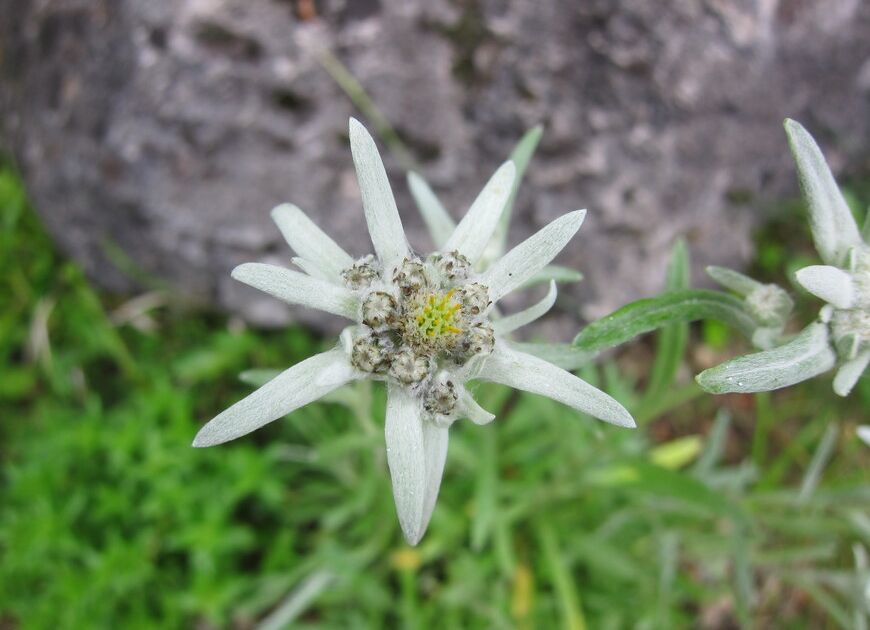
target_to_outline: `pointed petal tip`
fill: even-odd
[[[191,446],[195,448],[203,448],[217,445],[221,442],[215,440],[208,435],[207,426],[206,424],[195,436]]]
[[[566,222],[575,232],[581,227],[585,219],[587,213],[587,209],[579,209],[568,213],[563,217]]]
[[[620,428],[633,429],[637,428],[636,422],[630,412],[617,402],[618,409],[612,410],[606,417],[598,416],[598,419]]]
[[[417,546],[422,538],[425,531],[408,531],[403,528],[402,532],[405,539],[408,544],[413,547]]]
[[[369,132],[363,124],[357,119],[353,117],[349,117],[349,132],[352,139],[356,136],[370,136]]]
[[[374,140],[367,128],[358,119],[351,117],[349,120],[349,135],[351,147],[352,147],[361,143],[370,143],[374,145]]]
[[[568,230],[570,230],[575,234],[581,227],[585,219],[587,213],[587,209],[579,209],[568,213],[561,218],[564,220]]]
[[[624,419],[624,424],[620,424],[616,425],[624,428],[633,429],[637,428],[636,422],[630,413],[626,412],[627,415]]]

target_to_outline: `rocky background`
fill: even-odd
[[[259,323],[278,324],[292,315],[284,306],[229,279],[230,268],[246,260],[289,264],[289,252],[269,218],[269,209],[284,200],[297,203],[354,255],[370,251],[347,140],[347,117],[362,115],[317,59],[327,50],[345,63],[395,128],[422,172],[458,217],[526,129],[543,122],[546,131],[518,200],[511,237],[513,244],[562,213],[584,206],[590,212],[580,234],[558,261],[583,270],[587,280],[567,293],[563,305],[588,317],[660,290],[669,245],[678,234],[688,237],[697,270],[710,263],[739,266],[751,258],[750,228],[759,218],[759,201],[796,193],[795,177],[781,124],[785,116],[799,120],[818,138],[836,171],[867,175],[870,166],[870,2],[863,0],[685,0],[677,2],[571,0],[0,0],[2,63],[0,114],[5,148],[17,157],[36,207],[56,239],[102,286],[128,292],[142,291],[144,278],[167,280],[180,292],[217,304]],[[431,248],[408,194],[399,157],[384,153],[412,244],[424,252]]]

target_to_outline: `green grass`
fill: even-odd
[[[442,491],[428,533],[415,550],[403,543],[393,507],[382,436],[383,391],[360,384],[228,445],[194,450],[189,444],[202,423],[251,390],[234,376],[245,369],[286,367],[330,344],[297,327],[270,333],[245,329],[214,313],[190,310],[164,294],[149,295],[146,306],[94,291],[75,264],[58,255],[28,206],[15,175],[0,170],[0,456],[0,627],[19,630],[87,629],[466,628],[674,629],[689,628],[867,628],[866,571],[856,572],[854,555],[870,542],[870,450],[854,438],[854,427],[866,419],[870,390],[865,378],[851,398],[842,402],[830,392],[830,375],[784,392],[753,396],[700,396],[684,370],[675,388],[656,383],[656,396],[635,393],[649,366],[647,346],[631,346],[614,362],[583,373],[626,403],[644,420],[636,432],[595,423],[550,400],[481,384],[475,394],[499,418],[488,426],[454,425]]]

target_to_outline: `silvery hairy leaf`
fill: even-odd
[[[701,373],[695,378],[705,391],[716,394],[735,392],[748,393],[773,390],[788,386],[808,379],[831,369],[836,364],[836,357],[829,340],[828,326],[820,322],[814,322],[787,343],[773,349],[736,358]]]
[[[809,211],[809,220],[816,248],[825,264],[840,267],[845,266],[849,249],[863,245],[859,230],[850,209],[841,192],[820,149],[810,134],[798,122],[787,119],[784,124],[798,172],[799,183]]]

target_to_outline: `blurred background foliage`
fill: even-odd
[[[158,288],[131,299],[96,292],[46,237],[12,167],[0,169],[0,448],[0,628],[11,630],[369,628],[546,628],[593,629],[867,628],[869,576],[865,547],[870,544],[870,449],[855,438],[855,427],[867,419],[870,385],[864,378],[848,400],[833,396],[829,375],[784,391],[758,395],[703,396],[690,375],[749,347],[717,324],[667,330],[629,346],[582,374],[625,403],[639,419],[638,431],[623,430],[598,423],[548,399],[481,384],[477,398],[498,417],[489,427],[455,424],[441,495],[428,533],[417,549],[404,544],[395,516],[382,442],[383,394],[366,382],[346,389],[240,440],[213,449],[192,449],[189,442],[204,422],[251,390],[236,377],[243,370],[287,367],[331,344],[300,328],[263,332],[219,314],[203,311]],[[759,238],[756,278],[788,284],[786,272],[815,258],[800,204],[786,203]],[[807,299],[804,323],[820,306]],[[869,200],[856,186],[856,207]]]

